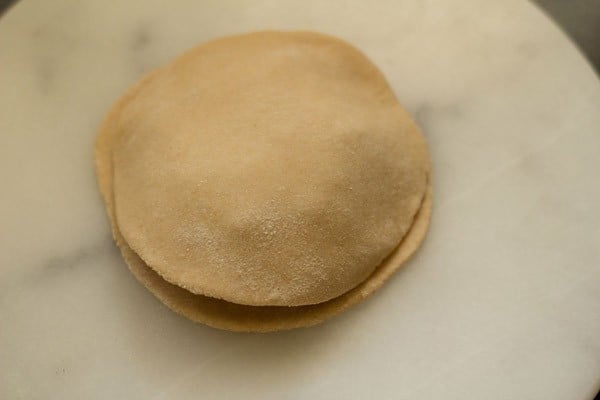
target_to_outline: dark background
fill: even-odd
[[[600,0],[533,0],[533,2],[538,4],[563,30],[578,46],[595,68],[596,73],[600,73]]]
[[[588,59],[594,67],[598,74],[600,71],[600,0],[534,0],[547,15],[551,17],[576,44],[582,52]],[[0,15],[12,5],[18,0],[0,0]],[[600,392],[595,399],[600,400]]]

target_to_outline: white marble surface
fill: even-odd
[[[360,1],[120,1],[23,0],[0,20],[0,399],[194,399],[229,398],[296,399],[304,398],[457,399],[590,399],[600,383],[600,83],[588,64],[558,29],[530,4],[520,0]],[[418,117],[429,139],[434,161],[435,211],[429,237],[417,257],[369,301],[319,327],[277,334],[255,335],[227,333],[189,322],[165,308],[131,276],[110,239],[108,223],[94,179],[92,148],[96,130],[108,107],[125,88],[146,72],[195,44],[220,35],[265,28],[314,29],[338,35],[358,45],[383,69],[403,103]]]

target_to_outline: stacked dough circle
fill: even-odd
[[[97,174],[116,240],[131,271],[151,292],[173,310],[193,320],[224,329],[244,331],[272,331],[316,324],[356,303],[377,289],[418,247],[424,237],[431,213],[430,164],[426,141],[406,111],[399,104],[382,74],[362,53],[339,39],[311,32],[260,32],[215,40],[188,51],[168,65],[148,75],[126,93],[111,110],[100,131],[96,145]]]

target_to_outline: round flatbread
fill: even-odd
[[[100,132],[96,149],[97,172],[115,237],[133,273],[169,307],[197,321],[232,330],[272,330],[314,324],[365,297],[374,290],[415,251],[424,236],[430,215],[429,157],[425,140],[406,111],[401,107],[380,72],[360,52],[340,40],[316,33],[262,32],[217,40],[193,49],[164,68],[154,72],[127,92],[112,110]]]

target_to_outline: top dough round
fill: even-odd
[[[123,105],[115,125],[118,133],[112,149],[115,209],[117,224],[129,246],[153,269],[167,281],[195,293],[245,305],[297,306],[324,302],[345,293],[364,281],[400,242],[410,228],[427,187],[429,157],[424,139],[406,111],[401,107],[381,73],[363,54],[344,42],[325,35],[303,32],[262,32],[219,39],[193,49],[152,75],[137,91],[136,96]]]

